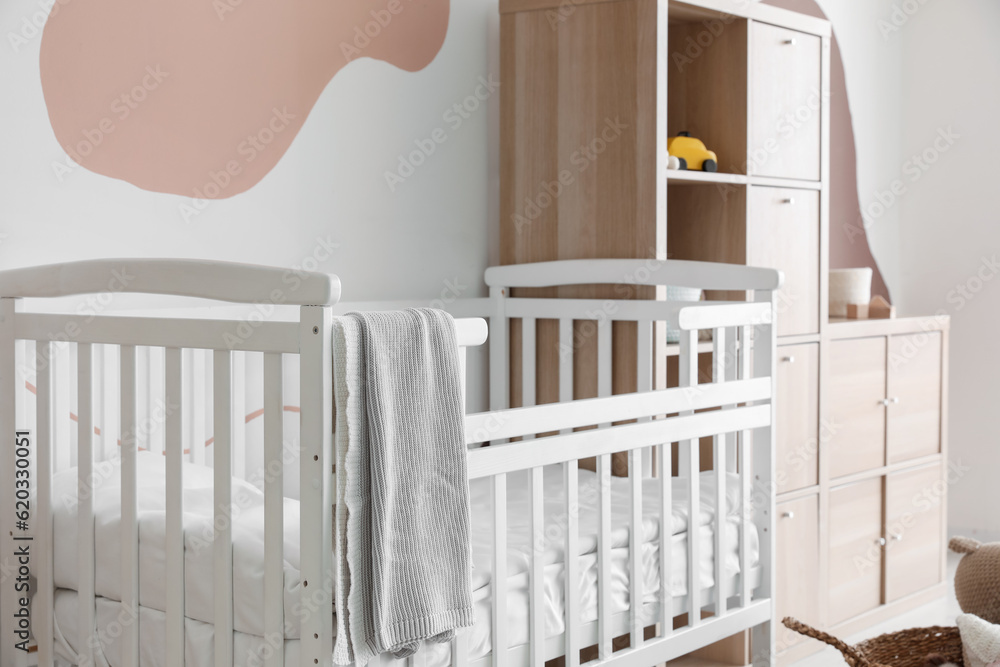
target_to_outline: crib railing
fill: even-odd
[[[598,621],[584,629],[575,613],[567,613],[565,634],[556,645],[536,640],[544,630],[542,554],[532,554],[529,598],[532,635],[527,651],[505,652],[505,591],[493,586],[493,665],[542,665],[544,660],[565,654],[567,667],[580,664],[580,649],[596,644],[600,664],[644,665],[664,662],[743,630],[753,628],[754,664],[769,664],[773,635],[773,500],[774,293],[782,279],[777,271],[719,264],[617,260],[583,260],[497,267],[486,272],[492,300],[490,334],[491,406],[495,411],[508,407],[510,369],[520,368],[519,408],[505,414],[505,425],[489,433],[493,446],[470,453],[472,475],[493,477],[495,541],[494,581],[504,580],[506,474],[531,467],[533,530],[540,530],[540,481],[544,465],[563,466],[567,509],[576,505],[578,460],[595,456],[600,489],[598,539]],[[658,615],[653,624],[644,612],[641,553],[642,479],[653,475],[661,480],[659,509],[660,535],[670,535],[672,484],[676,477],[687,478],[689,517],[699,516],[702,461],[699,439],[712,436],[711,461],[716,487],[715,507],[723,508],[727,473],[738,473],[743,517],[739,531],[740,577],[735,595],[728,596],[725,584],[725,515],[717,509],[714,522],[714,587],[709,598],[700,583],[701,545],[690,528],[687,543],[687,596],[683,601],[673,599],[670,592],[671,550],[660,543]],[[749,293],[749,302],[683,302],[511,297],[511,288],[547,288],[583,284],[669,285]],[[611,613],[610,484],[613,454],[627,453],[630,490],[629,609],[627,620]],[[612,396],[612,379],[622,360],[614,360],[613,345],[623,335],[613,327],[622,321],[634,326],[635,393]],[[574,374],[580,353],[596,363],[596,399],[574,397]],[[558,403],[535,407],[541,372],[557,375]],[[576,610],[577,559],[566,556],[566,610]],[[760,582],[755,586],[750,574],[749,530],[758,530]],[[540,322],[556,322],[558,345],[539,348]],[[677,356],[676,388],[654,389],[665,386],[663,355]],[[579,522],[570,515],[566,533],[566,554],[577,554]],[[710,378],[699,379],[699,353],[711,353]],[[511,323],[518,325],[520,358],[511,358]],[[612,653],[612,639],[628,633],[629,649]],[[666,346],[664,325],[680,332],[679,344]],[[699,343],[699,331],[711,331],[711,342]],[[656,638],[645,640],[646,629],[656,624]],[[688,616],[684,625],[675,632],[681,614]],[[673,467],[671,447],[676,447],[677,467]],[[531,440],[556,430],[558,435]],[[486,428],[478,420],[470,428]]]
[[[328,574],[332,557],[330,467],[332,463],[330,344],[331,305],[340,295],[336,276],[300,273],[292,283],[286,270],[241,265],[177,260],[111,260],[0,272],[0,421],[7,430],[34,432],[34,451],[23,452],[37,479],[36,506],[26,521],[17,524],[9,510],[2,517],[4,553],[13,554],[14,543],[33,544],[31,571],[38,579],[38,591],[32,616],[40,666],[52,666],[54,600],[51,483],[55,460],[75,448],[78,473],[77,504],[78,626],[82,631],[76,663],[94,665],[96,612],[94,507],[95,463],[110,450],[109,433],[120,434],[121,508],[121,665],[139,666],[139,569],[136,459],[141,430],[137,417],[139,404],[147,399],[137,373],[138,350],[161,349],[162,367],[149,364],[147,379],[162,377],[165,399],[163,452],[166,458],[166,580],[184,582],[183,467],[185,452],[198,452],[199,428],[184,428],[194,415],[184,409],[200,397],[186,395],[184,361],[190,350],[209,351],[213,370],[214,520],[213,524],[215,665],[233,665],[232,475],[242,454],[239,437],[246,419],[235,397],[243,389],[234,365],[234,355],[257,352],[264,356],[265,422],[268,434],[266,461],[281,463],[282,367],[292,356],[300,359],[300,465],[302,508],[301,572],[304,580],[329,596]],[[277,293],[285,304],[301,306],[298,322],[258,322],[249,336],[238,321],[20,313],[21,299],[108,292],[115,280],[114,291],[189,296],[243,303],[272,302]],[[280,475],[266,479],[266,548],[271,558],[265,580],[267,601],[282,599],[282,481]],[[2,582],[0,664],[15,665],[15,633],[20,629],[26,594],[19,595],[14,577]],[[184,661],[184,585],[167,586],[166,613],[166,664],[182,665]],[[70,375],[58,376],[57,347],[69,345],[76,379],[76,443],[69,443],[53,425],[65,423],[55,412],[68,408],[64,384]],[[330,653],[331,614],[317,613],[301,617],[303,665]],[[2,464],[3,488],[13,488],[19,468],[15,448],[4,448]],[[281,603],[268,605],[267,629],[285,636]],[[30,400],[24,380],[34,374],[34,423],[26,423]],[[270,665],[281,665],[281,645],[271,652]],[[105,372],[116,368],[117,378]],[[0,506],[12,507],[5,497]]]

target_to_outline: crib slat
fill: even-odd
[[[190,419],[191,429],[191,459],[195,464],[204,465],[206,460],[205,445],[207,439],[206,418],[206,387],[208,375],[206,365],[206,351],[200,350],[190,350],[192,360],[190,385],[192,410]]]
[[[534,406],[536,402],[536,342],[537,320],[533,318],[522,318],[522,406]]]
[[[231,491],[233,432],[233,365],[232,352],[225,350],[215,350],[214,355],[214,504],[214,635],[215,667],[231,667],[233,663],[233,610],[232,509]]]
[[[454,667],[468,667],[469,663],[469,631],[460,629],[456,633],[456,635],[451,645],[451,662]]]
[[[69,384],[69,395],[68,410],[71,411],[75,408],[79,412],[78,382],[73,380],[78,380],[79,370],[78,356],[79,352],[77,345],[69,344],[68,349],[68,373],[67,378],[71,380]],[[71,424],[68,431],[70,439],[69,463],[70,467],[79,467],[79,420],[75,428]],[[71,415],[67,415],[71,420]]]
[[[531,468],[530,501],[531,515],[529,539],[530,557],[530,592],[529,602],[531,661],[532,667],[544,667],[545,627],[544,562],[545,544],[544,508],[544,467]]]
[[[636,323],[637,329],[637,376],[636,392],[648,392],[652,390],[653,386],[653,322],[648,320],[641,320]],[[645,448],[642,453],[643,469],[651,472],[653,468],[653,448]],[[651,416],[638,421],[651,421]]]
[[[269,353],[264,355],[263,365],[264,409],[265,504],[265,589],[264,620],[265,636],[269,642],[276,637],[280,639],[265,661],[265,667],[283,667],[284,611],[283,533],[284,529],[283,466],[283,418],[282,355]]]
[[[54,459],[55,471],[59,472],[72,466],[71,460],[73,447],[72,446],[71,398],[72,374],[73,369],[70,365],[70,344],[55,342],[52,348],[52,361],[55,381],[52,407],[54,438]]]
[[[95,574],[94,497],[94,388],[94,350],[91,344],[78,344],[78,363],[78,519],[77,552],[78,576],[78,623],[84,637],[80,654],[94,665],[94,644],[92,640],[95,627]]]
[[[559,324],[559,402],[569,402],[573,400],[574,393],[573,388],[573,368],[574,356],[573,333],[573,319],[560,319]],[[569,433],[568,429],[562,433]]]
[[[599,657],[602,661],[610,658],[612,651],[612,613],[611,592],[613,583],[611,573],[611,455],[598,456],[597,471],[599,491],[598,569],[598,635]]]
[[[163,421],[163,414],[160,409],[165,399],[165,371],[164,365],[165,349],[160,347],[150,348],[145,348],[148,374],[148,382],[146,394],[146,407],[147,411],[145,415],[146,423],[154,425],[148,434],[150,450],[165,455],[166,449],[165,425]]]
[[[183,430],[183,382],[182,351],[177,348],[168,348],[165,353],[165,403],[172,408],[167,410],[165,429],[166,501],[166,581],[171,583],[166,589],[166,633],[165,662],[168,667],[180,667],[184,666],[185,640],[185,549],[183,523],[183,467],[184,453]]]
[[[491,586],[492,596],[492,609],[491,607],[493,667],[505,667],[508,663],[507,602],[507,477],[505,473],[492,477],[493,515],[493,573]]]
[[[103,461],[115,456],[117,450],[118,432],[117,413],[118,403],[116,379],[118,375],[116,360],[116,346],[102,345],[102,361],[103,365],[102,380],[102,409],[101,436]]]
[[[725,373],[725,381],[730,382],[738,380],[738,338],[739,328],[734,327],[727,330],[725,345],[726,352]],[[733,432],[726,434],[727,448],[727,471],[736,472],[738,451],[737,440],[737,433]],[[733,405],[729,409],[737,406]]]
[[[581,638],[580,629],[581,620],[580,613],[579,513],[579,490],[578,461],[569,461],[564,464],[567,520],[566,529],[565,573],[566,620],[565,640],[566,667],[579,667],[580,661]]]
[[[672,487],[673,483],[671,445],[658,445],[658,476],[661,481],[659,503],[659,510],[661,519],[659,564],[660,580],[660,636],[664,637],[673,633],[673,597],[671,583],[673,568],[672,550],[673,518]]]
[[[53,343],[39,341],[36,345],[36,423],[38,518],[38,530],[36,538],[36,556],[40,561],[38,571],[38,591],[36,595],[35,635],[38,645],[39,667],[53,667],[54,653],[53,631],[54,595],[52,490],[53,459],[52,388],[53,367],[51,360]]]
[[[726,610],[725,579],[726,538],[725,533],[727,515],[726,510],[726,444],[727,434],[713,436],[713,457],[716,486],[714,528],[714,595],[715,617],[725,616]],[[713,382],[720,383],[725,381],[727,348],[725,328],[716,328],[713,333]]]
[[[598,341],[598,397],[610,396],[612,392],[612,323],[610,319],[599,320],[597,337]]]
[[[689,512],[687,536],[688,619],[691,627],[699,625],[701,620],[701,606],[700,567],[701,551],[699,537],[700,507],[700,468],[699,441],[695,439],[681,442],[679,451],[680,469],[688,476],[688,504]],[[698,383],[698,331],[680,331],[680,373],[679,382],[681,387],[695,387]]]
[[[629,451],[630,514],[629,549],[629,584],[630,598],[629,615],[631,635],[630,648],[639,648],[644,641],[643,606],[644,597],[642,557],[643,535],[642,507],[643,491],[643,469],[642,465],[643,449]]]
[[[749,431],[741,431],[738,438],[741,493],[741,506],[739,530],[740,534],[740,605],[745,606],[750,604],[752,596],[750,574],[750,554],[749,547],[752,492],[751,483],[751,435]],[[741,333],[738,366],[739,379],[745,379],[751,376],[750,368],[752,343],[752,327],[743,325]]]
[[[246,432],[245,419],[247,414],[246,407],[246,352],[236,351],[232,353],[232,410],[233,414],[232,429],[233,476],[244,481],[247,475],[246,464]]]
[[[120,350],[120,383],[121,485],[121,563],[122,615],[132,621],[124,626],[121,641],[121,662],[124,667],[139,667],[139,629],[137,620],[139,613],[139,543],[137,501],[137,398],[136,347],[123,345]]]

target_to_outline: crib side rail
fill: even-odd
[[[264,303],[280,303],[292,305],[333,305],[339,300],[341,289],[340,281],[335,275],[229,262],[181,259],[131,259],[88,260],[0,271],[0,296],[12,298],[46,298],[115,292],[180,296],[247,304]]]
[[[580,517],[570,508],[579,507],[578,460],[595,456],[598,481],[598,621],[585,625],[578,617],[579,591],[567,585],[565,633],[554,642],[544,640],[544,552],[534,538],[529,559],[529,610],[532,635],[528,646],[507,649],[506,590],[493,586],[493,667],[533,665],[564,655],[568,667],[580,665],[580,649],[597,644],[600,666],[660,664],[745,629],[753,629],[755,664],[768,664],[773,643],[774,551],[773,443],[774,400],[774,290],[781,283],[780,273],[763,269],[702,267],[701,279],[692,280],[687,268],[641,282],[753,291],[749,302],[684,302],[530,298],[510,297],[507,288],[602,282],[584,269],[600,265],[609,282],[636,263],[589,259],[580,263],[578,282],[559,267],[503,267],[491,276],[491,412],[467,417],[468,443],[491,441],[491,447],[470,449],[470,476],[490,479],[493,494],[494,582],[505,580],[509,521],[506,512],[508,477],[527,472],[531,481],[531,535],[544,535],[542,472],[546,465],[563,468],[566,509],[564,554],[577,553]],[[654,476],[661,481],[657,511],[662,525],[672,523],[673,484],[684,477],[689,516],[699,516],[702,499],[702,439],[711,440],[711,475],[714,507],[724,507],[728,475],[737,475],[740,520],[735,543],[727,535],[724,513],[716,511],[713,523],[713,554],[736,550],[741,572],[728,589],[725,558],[713,558],[714,589],[702,590],[699,567],[706,557],[699,539],[688,539],[686,549],[688,593],[677,600],[661,574],[672,572],[674,554],[661,548],[658,567],[662,577],[655,605],[631,604],[624,620],[612,613],[611,487],[613,454],[627,453],[630,526],[641,525],[644,510],[643,480]],[[641,531],[629,531],[629,600],[644,600]],[[654,390],[654,366],[673,356],[675,387]],[[613,353],[615,342],[622,335],[634,337],[635,356],[624,365]],[[586,383],[591,390],[596,378],[596,398],[576,399],[575,373],[597,371]],[[511,367],[516,367],[520,408],[507,409]],[[612,395],[617,376],[634,378],[635,393]],[[679,344],[668,346],[657,339],[661,323],[678,332]],[[537,373],[542,362],[557,364],[557,376],[542,383]],[[612,640],[624,631],[629,635],[630,649],[612,652]],[[565,559],[567,582],[581,577],[576,558]],[[509,338],[514,322],[519,326],[519,351],[511,356]],[[710,353],[709,378],[698,357]],[[752,546],[758,546],[758,568],[751,568]],[[680,612],[688,616],[685,626],[673,628]],[[700,330],[711,331],[711,341],[699,340]],[[646,639],[647,628],[656,625],[655,637]]]

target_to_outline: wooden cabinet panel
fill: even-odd
[[[814,343],[779,347],[777,355],[776,437],[777,492],[782,493],[818,484],[819,359],[819,345]]]
[[[749,172],[756,175],[811,180],[820,180],[822,95],[821,90],[822,42],[820,38],[784,28],[755,22],[752,29],[751,71],[753,84]]]
[[[776,550],[776,571],[781,574],[777,579],[777,618],[791,616],[813,626],[820,625],[819,552],[818,496],[809,496],[777,505]],[[779,625],[777,650],[781,651],[803,641],[803,636]]]
[[[815,191],[766,187],[752,187],[750,191],[750,217],[747,236],[747,261],[749,265],[776,268],[785,273],[785,283],[778,295],[778,335],[812,334],[819,332],[820,238],[820,194]]]
[[[889,464],[937,453],[941,450],[941,383],[942,337],[938,331],[912,335],[894,336],[889,339],[888,376],[888,396],[891,402],[888,408],[887,453]]]
[[[829,403],[828,418],[830,422],[829,461],[830,476],[834,478],[879,467],[885,464],[885,431],[886,409],[883,403],[886,396],[886,337],[875,337],[834,341],[829,344],[829,380],[828,389]]]
[[[886,536],[888,541],[886,555],[886,599],[890,602],[942,582],[943,552],[942,499],[946,491],[941,466],[934,466],[888,475],[886,483]]]
[[[829,505],[829,624],[835,625],[879,606],[882,602],[883,536],[883,478],[874,478],[835,489],[830,492]]]

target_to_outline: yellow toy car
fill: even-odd
[[[668,139],[668,153],[680,159],[680,169],[698,170],[708,172],[716,172],[718,168],[718,159],[716,153],[707,149],[705,145],[701,140],[690,137],[689,132],[680,132],[677,137]]]

